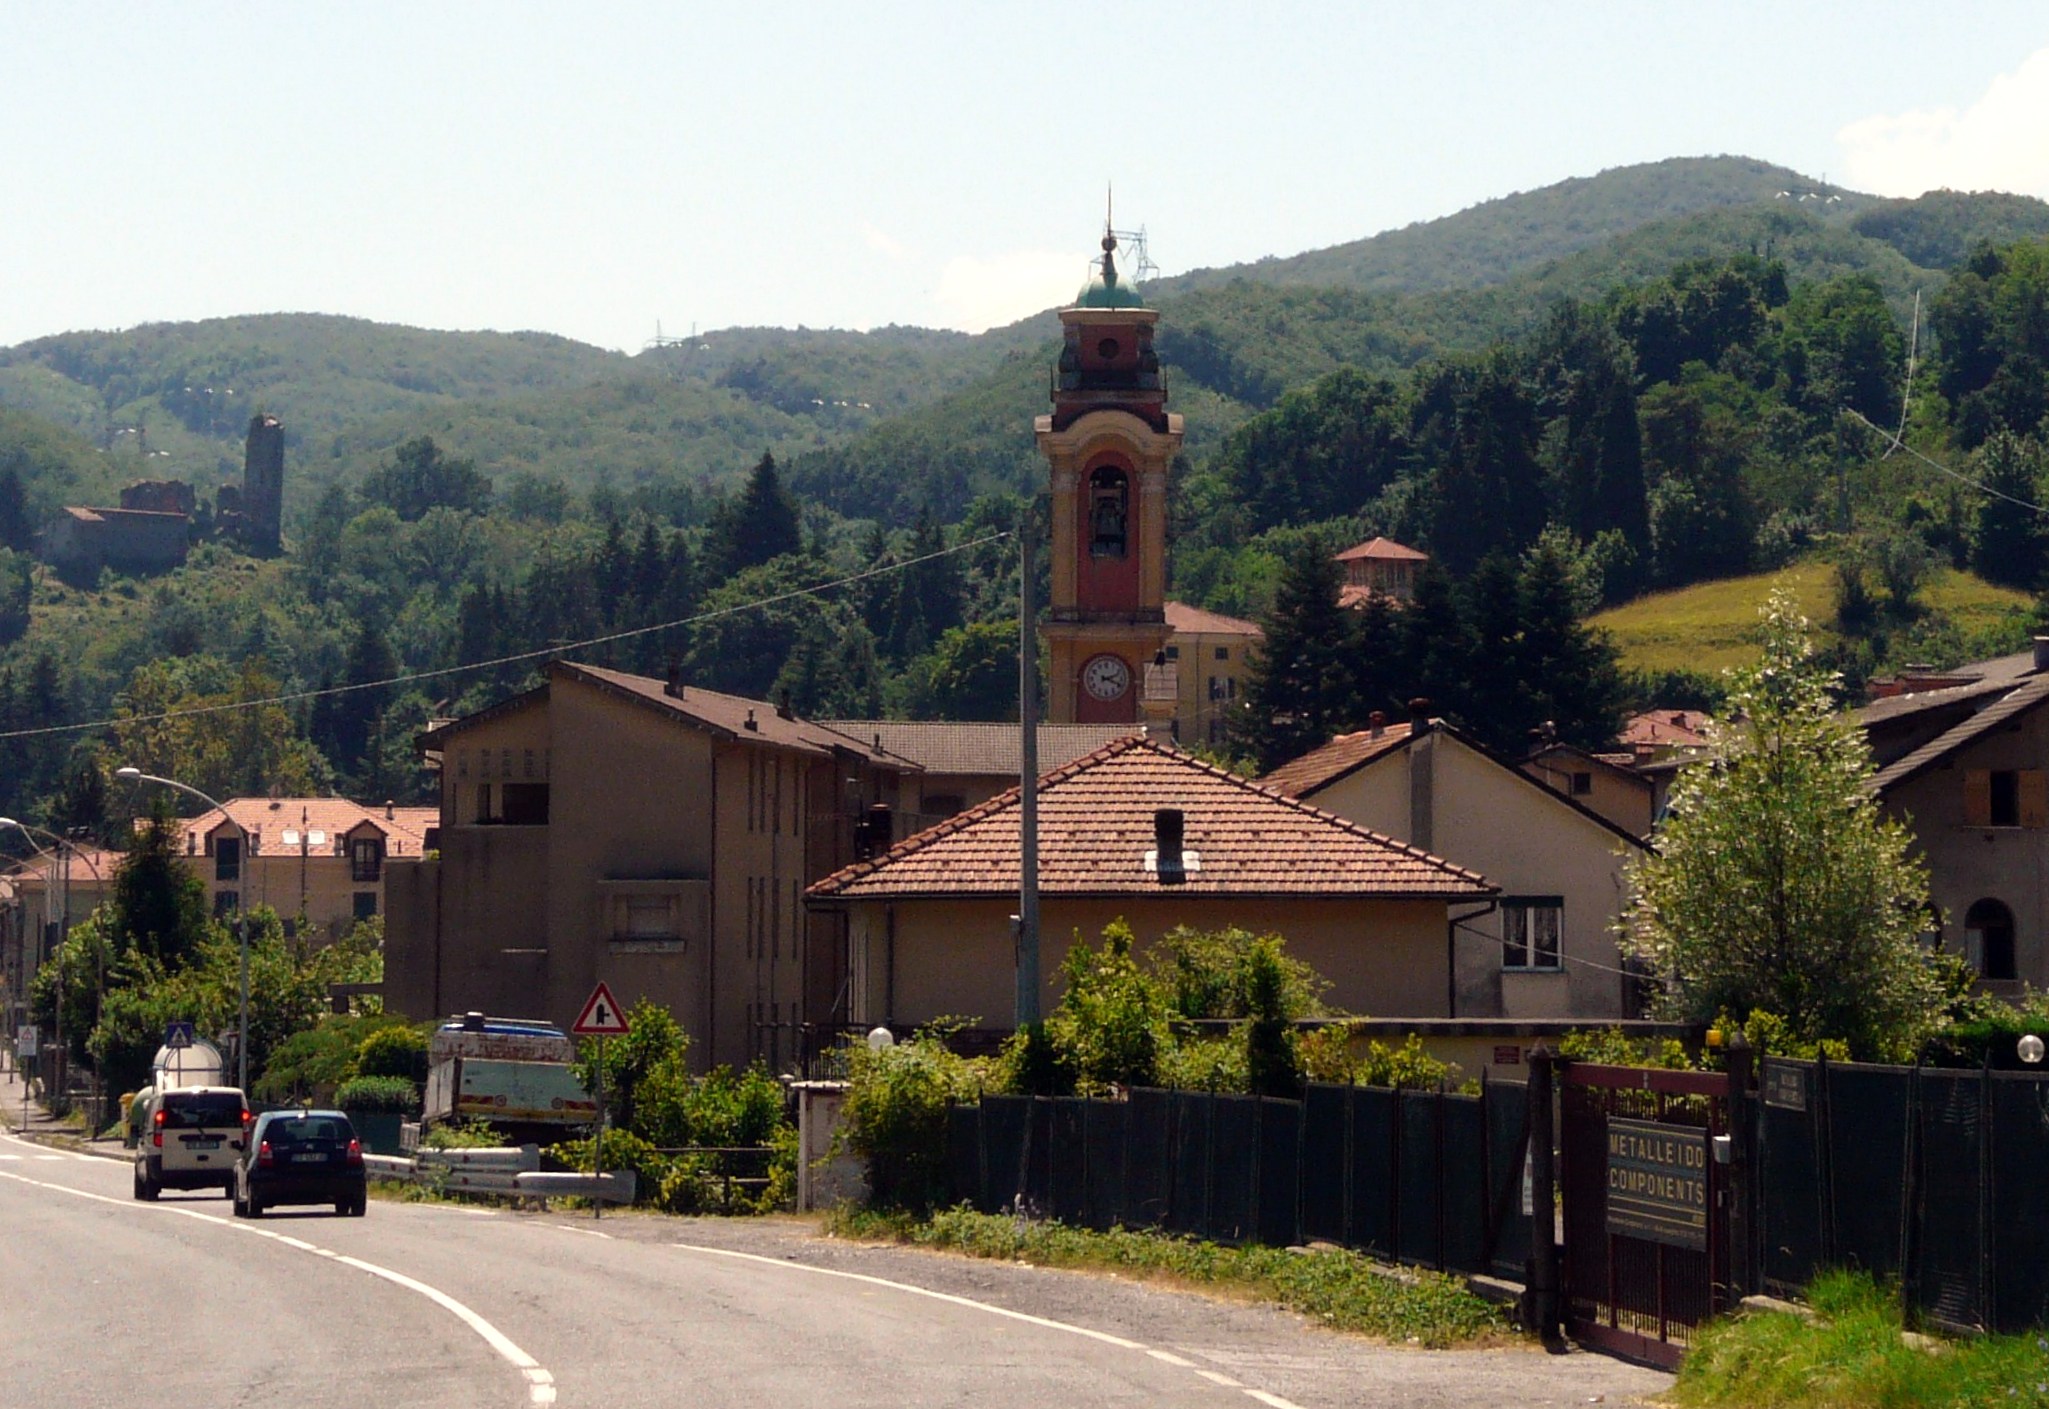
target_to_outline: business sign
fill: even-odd
[[[1804,1112],[1807,1108],[1807,1071],[1805,1067],[1767,1061],[1764,1070],[1764,1098],[1766,1106]]]
[[[1708,1132],[1702,1128],[1611,1117],[1607,1121],[1607,1176],[1606,1231],[1692,1250],[1706,1250],[1708,1202]]]

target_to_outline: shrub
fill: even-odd
[[[862,1045],[852,1049],[846,1111],[848,1144],[869,1161],[872,1203],[924,1211],[946,1200],[949,1180],[946,1164],[948,1110],[953,1104],[977,1098],[989,1073],[984,1063],[952,1053],[944,1040],[950,1026],[935,1026],[920,1030],[911,1040],[874,1051]]]
[[[1685,1069],[1693,1064],[1685,1046],[1674,1038],[1633,1040],[1617,1026],[1603,1029],[1584,1029],[1568,1032],[1559,1040],[1559,1055],[1573,1060],[1604,1065]]]
[[[1105,928],[1100,951],[1076,939],[1064,961],[1065,991],[1061,1002],[1044,1026],[1081,1094],[1098,1094],[1111,1086],[1157,1085],[1162,1051],[1170,1042],[1167,1001],[1158,984],[1141,970],[1131,954],[1135,935],[1121,917]]]
[[[502,1146],[503,1139],[488,1120],[481,1118],[467,1118],[462,1120],[438,1124],[423,1134],[421,1144],[423,1148],[431,1150],[494,1148]]]
[[[403,1078],[415,1084],[425,1083],[428,1067],[428,1037],[417,1028],[401,1025],[379,1027],[362,1040],[356,1052],[355,1071],[357,1076]]]
[[[1278,979],[1279,1008],[1293,1018],[1320,1016],[1326,1011],[1321,998],[1329,984],[1308,965],[1286,957],[1279,935],[1256,936],[1240,927],[1207,932],[1183,925],[1163,935],[1153,960],[1154,975],[1164,986],[1174,1015],[1186,1019],[1233,1019],[1251,1016],[1252,955],[1256,945],[1271,940]]]
[[[336,1092],[335,1103],[341,1110],[412,1115],[420,1111],[420,1098],[418,1089],[410,1079],[402,1076],[359,1076],[342,1083]]]
[[[329,1015],[314,1026],[300,1030],[283,1039],[272,1050],[260,1076],[253,1079],[251,1095],[270,1101],[288,1102],[312,1095],[317,1089],[337,1086],[360,1074],[381,1075],[394,1073],[360,1071],[361,1048],[378,1034],[388,1029],[404,1030],[402,1019],[390,1015]]]

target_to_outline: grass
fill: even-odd
[[[1456,1278],[1426,1271],[1390,1270],[1348,1251],[1329,1249],[1296,1251],[1260,1246],[1230,1247],[1161,1234],[1126,1230],[1094,1232],[1051,1222],[1030,1222],[958,1208],[935,1213],[928,1219],[858,1210],[837,1212],[828,1225],[836,1236],[902,1243],[1039,1266],[1115,1272],[1140,1279],[1242,1296],[1295,1310],[1330,1327],[1433,1348],[1502,1341],[1511,1329],[1502,1311],[1468,1292]]]
[[[1808,1290],[1809,1303],[1821,1318],[1815,1322],[1787,1313],[1749,1313],[1704,1327],[1680,1371],[1671,1401],[1695,1409],[1982,1409],[2049,1406],[2049,1340],[2034,1336],[1992,1336],[1934,1343],[1932,1349],[1903,1341],[1897,1294],[1861,1274],[1838,1272],[1822,1275]]]
[[[1819,625],[1833,619],[1834,567],[1826,561],[1807,560],[1776,572],[1724,579],[1645,597],[1595,615],[1590,623],[1607,631],[1620,651],[1624,669],[1655,671],[1683,669],[1712,674],[1756,658],[1757,609],[1776,585],[1793,591],[1804,614]],[[1918,597],[1929,614],[1949,621],[1966,640],[1991,631],[2031,605],[2027,594],[1989,584],[1971,574],[1943,568],[1932,575]],[[1822,629],[1816,634],[1825,641],[1832,634]]]

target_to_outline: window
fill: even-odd
[[[378,894],[374,891],[360,891],[354,893],[352,899],[353,917],[358,921],[374,917],[378,912]]]
[[[1562,897],[1519,897],[1504,900],[1502,907],[1504,948],[1503,966],[1510,969],[1558,970],[1561,965]]]
[[[1127,555],[1128,479],[1122,470],[1106,466],[1095,469],[1090,476],[1089,550],[1092,557],[1123,558]]]
[[[2015,928],[2012,911],[1998,899],[1984,898],[1971,905],[1965,919],[1965,957],[1984,979],[2009,980],[2016,977]]]
[[[214,839],[214,850],[216,865],[214,878],[218,881],[230,881],[239,880],[242,839],[238,836],[221,835]]]
[[[1570,796],[1585,796],[1592,793],[1592,776],[1590,771],[1576,771],[1570,774]]]
[[[1179,647],[1171,644],[1165,647],[1165,654],[1167,659],[1171,661],[1178,661],[1179,657]]]
[[[622,933],[629,938],[668,938],[677,936],[677,928],[673,906],[669,896],[629,896],[622,903],[623,915]]]
[[[1220,646],[1215,648],[1214,655],[1215,660],[1222,662],[1230,660],[1229,647]]]
[[[351,880],[360,883],[374,883],[380,879],[384,851],[382,838],[372,836],[355,838],[350,841]]]
[[[235,891],[219,891],[214,894],[213,910],[216,917],[229,915],[239,908],[239,893]]]
[[[1964,782],[1964,824],[1973,827],[2015,827],[2039,829],[2049,825],[2049,776],[2041,770],[1989,770],[1975,769],[1966,771]]]
[[[508,783],[502,785],[502,820],[506,825],[523,826],[546,825],[549,819],[549,788],[548,784]]]

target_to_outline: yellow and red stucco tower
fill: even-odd
[[[1051,467],[1051,601],[1041,629],[1049,647],[1048,717],[1050,722],[1135,723],[1143,719],[1146,671],[1163,650],[1169,633],[1163,614],[1169,466],[1182,441],[1182,417],[1166,411],[1166,389],[1153,344],[1158,311],[1146,308],[1135,287],[1121,281],[1115,262],[1116,238],[1106,231],[1098,269],[1072,306],[1059,311],[1065,340],[1051,388],[1052,413],[1035,419],[1036,442]]]

